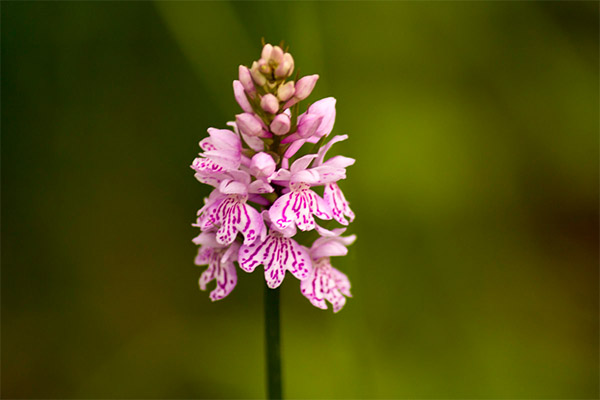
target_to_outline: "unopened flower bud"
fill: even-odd
[[[264,136],[261,122],[254,114],[246,112],[241,114],[236,115],[236,122],[238,127],[243,134],[250,136]]]
[[[303,138],[307,138],[315,134],[316,130],[320,125],[323,119],[323,115],[309,114],[305,114],[301,120],[298,125],[297,134]]]
[[[273,46],[270,44],[265,44],[262,50],[261,55],[261,59],[268,61],[271,56],[271,53],[273,49]]]
[[[250,167],[250,173],[257,178],[262,178],[271,176],[275,171],[276,165],[272,157],[268,154],[264,152],[259,152],[252,157]]]
[[[251,113],[253,110],[249,102],[245,91],[242,83],[238,80],[234,80],[233,82],[234,96],[237,102],[240,106],[245,112]]]
[[[285,53],[282,61],[278,66],[275,71],[275,77],[278,79],[289,77],[292,73],[294,68],[294,62],[293,58],[290,53]]]
[[[239,68],[239,80],[243,86],[244,90],[249,94],[255,93],[255,89],[250,72],[250,71],[246,66],[240,65]]]
[[[278,111],[279,107],[279,103],[277,97],[270,93],[265,95],[261,98],[261,108],[265,111],[269,113],[274,114]]]
[[[276,135],[280,136],[285,134],[289,132],[291,123],[290,118],[287,114],[281,113],[274,118],[270,125],[271,132]]]
[[[284,53],[282,49],[278,46],[274,46],[271,52],[270,56],[270,60],[276,64],[280,64],[283,60],[284,56]]]
[[[290,81],[278,87],[277,96],[281,101],[286,101],[292,97],[294,95],[295,91],[295,86],[293,81]]]
[[[259,68],[258,62],[254,61],[250,69],[251,76],[255,84],[259,86],[263,86],[266,84],[267,80],[265,76],[260,73]]]
[[[295,89],[294,98],[298,100],[303,100],[309,96],[314,88],[316,83],[319,78],[318,74],[306,76],[300,79],[296,82]]]

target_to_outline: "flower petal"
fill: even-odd
[[[284,229],[291,225],[294,221],[294,214],[291,203],[293,199],[293,193],[291,192],[280,196],[269,209],[269,216],[273,224],[279,229]]]
[[[252,107],[249,102],[245,92],[244,87],[240,81],[234,80],[233,82],[234,96],[238,104],[239,104],[243,111],[250,113],[253,112]]]
[[[328,258],[322,258],[316,262],[309,277],[301,282],[301,293],[310,300],[313,305],[319,308],[323,309],[327,308],[325,301],[332,303],[334,313],[337,312],[345,305],[346,301],[345,295],[350,297],[350,283],[348,279],[344,274],[332,267]]]
[[[220,300],[228,295],[233,289],[237,282],[237,276],[235,267],[232,260],[236,259],[230,255],[232,251],[236,253],[240,245],[234,243],[229,249],[218,249],[205,245],[200,247],[198,255],[196,258],[196,265],[204,265],[208,264],[208,268],[202,273],[199,279],[199,286],[202,291],[206,290],[207,284],[213,280],[216,280],[216,288],[209,294],[212,301]]]
[[[276,288],[281,284],[285,276],[286,270],[291,272],[295,277],[301,280],[309,276],[311,269],[311,261],[308,252],[292,239],[284,237],[277,233],[273,232],[266,237],[265,241],[259,243],[258,241],[253,244],[241,246],[238,258],[240,267],[247,272],[252,272],[259,265],[264,265],[265,269],[265,279],[269,288]]]
[[[329,135],[333,128],[335,122],[336,112],[335,107],[336,99],[332,97],[328,97],[320,100],[314,103],[308,108],[307,113],[310,114],[315,114],[323,116],[322,122],[313,136],[320,137]]]
[[[348,135],[336,135],[326,144],[319,149],[317,158],[315,161],[314,165],[317,166],[323,163],[323,160],[325,155],[331,147],[334,144],[341,141],[348,139]]]
[[[292,164],[290,170],[291,174],[293,174],[306,169],[310,163],[310,162],[318,156],[314,154],[310,154],[299,158]]]
[[[256,193],[260,194],[265,193],[271,193],[275,190],[274,189],[270,184],[261,180],[257,180],[253,182],[248,186],[248,192],[251,193],[256,194]]]
[[[198,225],[202,230],[206,230],[220,224],[220,228],[216,231],[216,238],[217,242],[223,245],[228,245],[234,241],[238,231],[244,235],[244,243],[247,244],[254,242],[263,228],[264,224],[263,220],[259,212],[251,206],[246,203],[246,197],[238,195],[228,195],[209,207],[203,208],[202,213],[198,220]]]
[[[332,210],[334,219],[343,225],[348,225],[348,222],[345,217],[347,216],[351,223],[354,220],[355,216],[354,212],[350,209],[349,204],[342,192],[337,183],[332,183],[324,187],[324,199]]]

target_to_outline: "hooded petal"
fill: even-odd
[[[335,122],[336,112],[335,107],[336,99],[332,97],[328,97],[320,100],[314,103],[308,108],[307,113],[310,114],[314,114],[322,116],[323,118],[321,122],[314,135],[316,137],[320,137],[329,135],[333,128]]]
[[[261,180],[257,180],[253,182],[248,186],[248,192],[253,194],[272,193],[274,190],[272,186],[266,182]]]

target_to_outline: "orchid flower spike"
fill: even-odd
[[[311,95],[319,78],[317,74],[291,79],[295,67],[294,58],[281,46],[265,44],[258,59],[249,66],[239,66],[233,85],[233,95],[240,108],[227,129],[208,128],[208,136],[200,141],[201,152],[191,165],[197,180],[214,188],[198,212],[194,226],[201,230],[193,243],[199,246],[195,264],[208,267],[200,274],[199,287],[204,291],[213,279],[217,284],[209,296],[212,301],[220,300],[231,294],[237,282],[237,268],[251,274],[261,265],[267,287],[273,289],[281,285],[286,275],[298,280],[301,293],[317,308],[326,309],[329,302],[336,314],[351,296],[348,276],[332,266],[331,258],[346,255],[349,247],[356,239],[355,235],[342,236],[355,216],[339,186],[340,181],[346,179],[347,169],[355,163],[355,159],[339,155],[326,157],[333,144],[349,139],[347,135],[329,136],[333,130],[336,116],[336,98],[328,97],[314,102],[306,108],[302,102]],[[297,231],[314,231],[317,238],[309,242],[299,239]],[[295,156],[305,145],[310,146],[311,151],[303,150],[301,157]],[[345,227],[322,227],[323,221]]]

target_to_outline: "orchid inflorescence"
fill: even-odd
[[[334,125],[336,99],[328,97],[311,104],[305,112],[299,115],[299,102],[310,96],[319,76],[311,75],[290,81],[294,68],[294,58],[280,47],[265,44],[259,61],[254,61],[251,67],[239,66],[239,80],[233,81],[235,99],[244,112],[227,124],[233,130],[208,128],[209,137],[200,141],[201,152],[191,165],[198,181],[215,187],[199,211],[195,225],[202,232],[192,241],[200,247],[194,264],[209,266],[201,275],[199,284],[202,291],[210,281],[216,280],[216,288],[209,294],[212,301],[226,297],[237,284],[236,261],[242,270],[252,273],[259,264],[264,266],[266,284],[273,289],[280,286],[287,271],[300,281],[301,292],[315,307],[327,309],[326,301],[331,303],[335,313],[342,308],[350,295],[350,283],[347,276],[331,266],[330,257],[347,255],[347,247],[356,239],[355,235],[341,236],[346,228],[328,230],[315,223],[314,215],[322,220],[334,220],[346,227],[355,217],[337,182],[346,177],[346,168],[356,161],[350,157],[335,156],[325,160],[326,153],[334,143],[347,139],[347,135],[336,136],[325,143]],[[309,249],[295,241],[296,231],[315,231],[319,236]],[[308,154],[293,159],[305,143],[312,147]],[[311,187],[323,187],[322,197]]]

